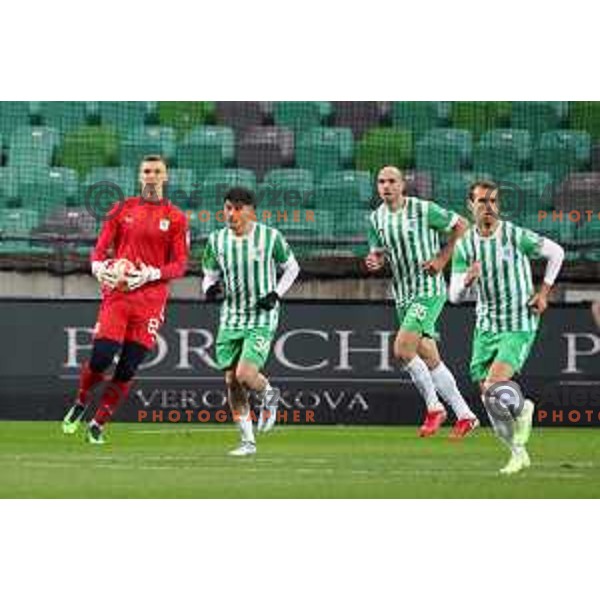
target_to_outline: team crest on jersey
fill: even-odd
[[[415,218],[407,218],[406,221],[406,228],[409,230],[416,230],[417,226],[417,219]]]
[[[514,259],[513,247],[506,245],[502,248],[501,252],[501,256],[502,260],[508,262],[512,262]]]
[[[264,260],[265,253],[265,249],[264,248],[254,247],[250,255],[250,259],[258,262]]]
[[[169,219],[161,219],[159,222],[159,229],[162,231],[168,231],[170,226],[170,222]]]

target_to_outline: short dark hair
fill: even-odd
[[[241,204],[256,207],[256,201],[254,193],[250,189],[243,187],[232,187],[226,192],[224,200],[226,201],[228,200],[235,204]]]
[[[143,157],[141,162],[162,162],[165,166],[166,167],[168,166],[166,161],[165,158],[158,154],[150,154]]]
[[[491,192],[499,190],[499,186],[493,181],[488,179],[482,179],[476,181],[469,187],[468,198],[470,201],[474,201],[473,193],[476,188],[479,187],[485,188],[486,192]]]

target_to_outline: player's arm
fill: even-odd
[[[518,234],[518,244],[520,249],[530,258],[543,258],[547,261],[543,280],[538,291],[533,296],[529,301],[529,305],[534,313],[541,315],[547,308],[548,302],[548,296],[561,269],[565,254],[563,248],[559,244],[532,231],[523,229]]]
[[[372,216],[370,220],[370,224],[367,235],[369,247],[369,253],[365,259],[365,264],[368,271],[372,272],[376,272],[382,269],[385,263],[385,246],[381,237],[375,226],[374,217]]]
[[[446,233],[448,236],[446,243],[441,249],[437,256],[423,264],[423,269],[431,275],[442,272],[450,260],[458,241],[464,234],[468,228],[467,222],[455,212],[449,211],[443,208],[434,202],[430,202],[428,206],[427,219],[428,226],[433,229]]]
[[[160,268],[152,265],[141,264],[134,274],[128,277],[127,281],[129,290],[133,290],[138,288],[145,284],[161,280],[166,281],[178,278],[183,277],[187,269],[190,241],[189,236],[189,232],[186,219],[183,217],[175,221],[173,235],[169,252],[169,262]]]
[[[290,288],[296,279],[300,271],[299,265],[291,249],[286,241],[281,234],[277,231],[273,254],[274,261],[282,271],[274,290],[271,291],[257,301],[257,307],[265,310],[269,310],[273,309]]]
[[[106,219],[103,223],[96,245],[91,255],[91,271],[101,284],[105,285],[112,289],[116,286],[118,277],[109,269],[108,252],[113,246],[117,231],[117,219],[120,209],[120,205],[114,205],[107,215]]]
[[[204,250],[202,260],[203,277],[202,282],[202,290],[205,295],[206,300],[211,301],[219,301],[223,299],[224,293],[222,282],[222,276],[214,246],[214,237],[210,236]]]
[[[481,266],[480,262],[476,261],[469,265],[467,261],[464,245],[459,242],[455,249],[452,260],[452,269],[448,296],[451,303],[458,303],[475,299],[475,284],[481,274]]]

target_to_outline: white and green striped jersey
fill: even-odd
[[[285,263],[293,256],[291,249],[280,232],[274,228],[255,222],[250,232],[243,236],[236,236],[228,226],[211,233],[204,251],[202,263],[204,272],[218,274],[225,284],[225,299],[221,308],[220,327],[232,329],[250,329],[258,327],[268,327],[273,331],[277,327],[279,311],[279,306],[269,311],[258,309],[256,303],[258,299],[275,290],[277,282],[277,265]]]
[[[403,306],[411,302],[417,297],[446,296],[446,285],[442,274],[430,275],[423,270],[423,263],[434,258],[440,251],[439,231],[449,232],[459,220],[459,215],[445,209],[433,202],[420,199],[416,197],[407,197],[403,207],[393,212],[383,202],[370,216],[369,243],[371,251],[385,251],[390,262],[393,276],[393,290],[396,303]]]
[[[488,237],[480,236],[476,227],[472,226],[457,244],[453,256],[452,273],[465,273],[474,261],[481,261],[481,275],[475,286],[477,298],[476,311],[476,327],[481,330],[492,332],[523,331],[536,331],[539,324],[539,317],[530,310],[528,303],[534,293],[530,262],[530,258],[539,258],[543,238],[539,234],[506,221],[500,221],[494,233]]]

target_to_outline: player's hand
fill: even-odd
[[[536,293],[535,293],[533,297],[529,300],[528,305],[535,314],[540,315],[544,313],[548,306],[548,302],[547,293],[541,291]]]
[[[423,270],[430,275],[435,275],[442,272],[445,266],[447,261],[446,261],[438,256],[430,260],[425,262],[422,266]]]
[[[205,298],[207,302],[219,302],[223,301],[225,296],[223,287],[222,283],[219,281],[209,287],[205,293]]]
[[[471,287],[477,280],[481,275],[481,261],[474,261],[466,272],[465,281],[465,287]]]
[[[266,310],[272,310],[276,306],[280,299],[279,295],[274,291],[272,291],[258,300],[256,305],[259,309]]]
[[[161,276],[160,269],[140,263],[139,268],[126,277],[126,284],[128,291],[133,291],[148,283],[159,280]]]
[[[112,270],[110,267],[112,261],[109,260],[105,261],[94,261],[92,264],[92,273],[96,278],[100,284],[109,287],[110,289],[114,289],[118,282],[118,277]]]
[[[376,272],[382,269],[385,263],[385,255],[381,252],[370,252],[365,260],[365,264],[368,271],[372,272]]]

